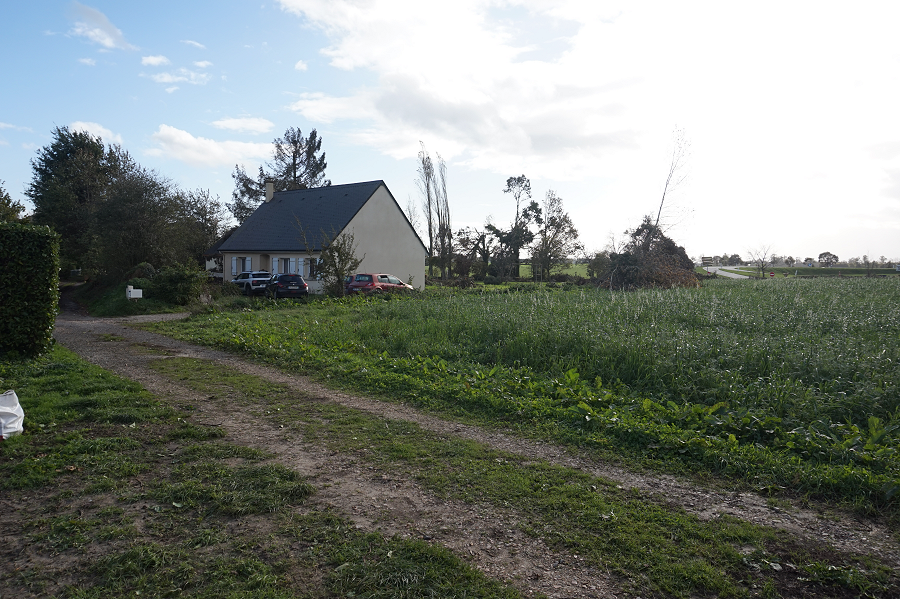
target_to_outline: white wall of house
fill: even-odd
[[[318,259],[319,254],[310,255],[306,253],[292,253],[288,252],[276,253],[244,253],[224,252],[224,259],[225,281],[230,281],[238,274],[244,270],[257,271],[266,271],[272,274],[283,273],[299,274],[308,282],[310,293],[320,293],[323,289],[322,282],[310,276],[310,270],[311,260]]]
[[[364,256],[358,272],[390,273],[420,289],[424,287],[426,253],[418,237],[410,226],[401,210],[384,186],[380,186],[344,230],[353,234],[358,256]]]

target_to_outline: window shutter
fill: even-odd
[[[289,270],[291,274],[296,274],[296,263],[295,265],[296,259],[294,258],[290,258],[289,261]]]
[[[235,255],[233,258],[232,256],[231,266],[232,274],[233,276],[238,274],[237,267],[237,258]]]

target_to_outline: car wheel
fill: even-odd
[[[278,293],[277,289],[274,289],[272,292],[272,297],[277,300],[278,298]]]
[[[250,286],[247,284],[245,284],[243,290],[244,295],[246,296],[250,296],[251,294]]]

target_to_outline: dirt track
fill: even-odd
[[[812,543],[828,543],[839,550],[875,556],[900,570],[900,548],[882,524],[829,513],[827,518],[815,510],[769,506],[766,499],[753,494],[708,490],[669,476],[639,474],[590,460],[555,445],[531,442],[430,416],[404,406],[334,391],[302,376],[288,374],[226,353],[196,346],[127,326],[130,322],[176,318],[184,315],[143,316],[117,319],[93,319],[69,307],[58,318],[54,334],[58,342],[93,363],[139,383],[164,400],[186,402],[200,407],[196,420],[223,426],[232,443],[248,445],[276,454],[280,462],[309,477],[318,490],[316,500],[343,513],[363,529],[441,543],[492,577],[508,581],[529,595],[539,591],[551,597],[617,597],[616,582],[604,573],[585,566],[576,556],[558,554],[520,531],[516,513],[502,513],[492,506],[476,506],[437,499],[410,481],[344,459],[294,436],[255,412],[253,407],[211,399],[179,385],[148,367],[150,362],[172,356],[199,358],[225,364],[239,371],[286,385],[317,401],[332,401],[394,420],[411,421],[430,431],[479,441],[500,450],[579,469],[640,491],[650,500],[681,507],[705,519],[727,514],[759,524],[779,528]],[[145,351],[148,346],[159,352]]]

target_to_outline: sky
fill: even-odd
[[[420,204],[415,161],[422,146],[445,159],[453,227],[510,224],[516,207],[505,190],[507,178],[525,174],[539,203],[551,189],[562,198],[587,250],[602,250],[659,208],[678,136],[686,150],[675,188],[667,191],[662,216],[668,235],[695,257],[756,251],[813,258],[828,250],[843,259],[865,255],[900,260],[900,101],[900,3],[893,1],[803,1],[779,2],[544,0],[320,0],[149,2],[39,0],[6,4],[0,26],[0,179],[12,198],[24,202],[35,151],[51,143],[55,126],[85,130],[126,148],[138,162],[186,189],[207,189],[229,202],[236,163],[251,172],[271,157],[272,141],[290,127],[319,131],[333,184],[383,179],[402,208]]]

